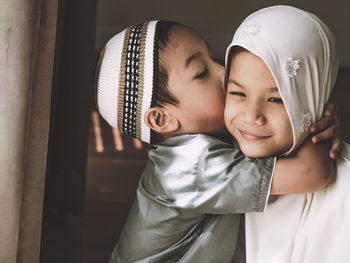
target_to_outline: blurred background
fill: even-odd
[[[235,30],[247,15],[263,7],[279,4],[293,5],[316,14],[331,28],[337,38],[341,66],[334,96],[340,116],[343,120],[344,128],[344,138],[350,143],[350,108],[347,103],[350,98],[350,33],[349,3],[345,0],[326,1],[308,0],[285,1],[259,0],[233,1],[213,0],[179,0],[175,1],[159,0],[59,0],[51,110],[50,130],[46,177],[40,262],[44,263],[97,262],[106,262],[118,238],[134,197],[139,177],[145,163],[147,146],[136,140],[123,136],[109,127],[97,113],[91,101],[92,78],[99,51],[111,37],[128,26],[141,23],[146,20],[160,19],[176,21],[194,28],[207,40],[217,58],[222,59]]]

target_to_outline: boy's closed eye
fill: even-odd
[[[203,70],[198,74],[195,76],[195,79],[203,79],[208,75],[209,71],[205,66],[204,70]]]

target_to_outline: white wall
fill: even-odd
[[[198,30],[209,43],[217,57],[223,57],[225,50],[231,39],[234,31],[247,15],[263,7],[279,4],[286,4],[295,6],[311,12],[320,17],[332,30],[335,34],[338,41],[338,45],[340,56],[340,60],[342,65],[350,66],[350,24],[350,2],[347,0],[334,0],[330,1],[310,0],[281,1],[267,0],[248,0],[242,1],[226,0],[118,0],[98,0],[96,42],[96,50],[100,49],[110,37],[119,32],[129,25],[141,23],[146,20],[156,19],[173,20],[190,26]]]

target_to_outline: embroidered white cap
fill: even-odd
[[[158,54],[157,27],[158,21],[150,21],[139,25],[131,26],[119,33],[109,40],[100,56],[100,66],[98,70],[96,93],[96,101],[97,107],[102,117],[113,127],[117,128],[122,133],[140,139],[145,142],[152,143],[152,132],[144,122],[143,118],[146,111],[153,105],[154,95],[156,90],[157,80]]]

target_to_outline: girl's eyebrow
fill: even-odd
[[[227,83],[231,83],[239,87],[244,88],[245,88],[243,84],[241,84],[235,80],[231,78],[229,78]]]
[[[246,87],[242,84],[231,78],[229,78],[227,83],[231,83],[239,87],[244,88]],[[269,91],[274,92],[279,92],[278,87],[271,87],[270,86]]]

